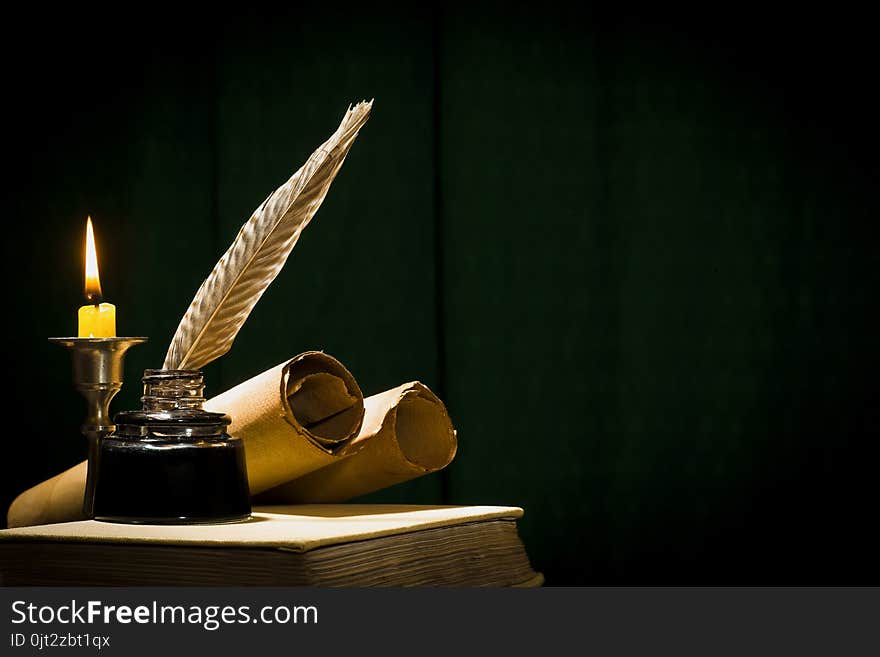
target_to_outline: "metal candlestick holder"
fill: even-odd
[[[87,404],[87,415],[81,430],[88,442],[88,473],[82,510],[87,518],[93,517],[95,481],[101,440],[115,429],[109,414],[110,402],[123,385],[123,362],[125,354],[132,346],[146,342],[148,337],[99,337],[95,338],[73,337],[53,337],[48,341],[68,348],[72,354],[74,387],[85,397]]]

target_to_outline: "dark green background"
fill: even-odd
[[[368,395],[417,378],[443,396],[459,431],[460,453],[447,471],[371,496],[380,501],[512,504],[526,508],[521,530],[528,552],[549,583],[876,583],[876,399],[877,141],[874,52],[864,18],[820,15],[696,17],[636,17],[523,4],[471,5],[407,12],[378,6],[219,17],[175,14],[122,22],[81,13],[13,20],[4,47],[7,166],[4,255],[7,409],[0,502],[83,458],[82,403],[71,386],[68,356],[44,338],[73,333],[81,293],[83,221],[90,213],[96,224],[105,297],[118,306],[120,334],[151,336],[150,343],[131,352],[116,410],[138,406],[140,371],[160,365],[170,337],[195,291],[255,207],[333,131],[349,102],[375,97],[374,111],[317,216],[227,354],[205,372],[213,394],[305,349],[324,349],[347,364]]]

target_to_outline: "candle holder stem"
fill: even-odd
[[[72,338],[49,338],[50,342],[64,346],[70,350],[72,357],[74,387],[86,398],[87,408],[86,418],[81,430],[88,443],[88,472],[82,512],[89,518],[93,517],[94,490],[101,440],[115,429],[110,417],[109,408],[110,402],[123,385],[123,362],[125,354],[132,346],[146,342],[146,337]]]
[[[86,484],[83,501],[83,513],[87,519],[94,516],[94,495],[97,473],[99,468],[100,446],[100,440],[113,431],[96,431],[86,430],[84,426],[82,432],[86,436],[88,448],[87,455],[87,475]]]

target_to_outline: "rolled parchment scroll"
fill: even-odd
[[[446,409],[441,400],[422,383],[412,382],[365,399],[366,414],[360,433],[350,444],[350,455],[257,496],[257,503],[326,503],[343,501],[442,469],[453,460],[457,447],[457,436]]]
[[[84,519],[82,507],[87,473],[87,463],[83,461],[75,466],[21,493],[10,505],[7,515],[7,520],[9,528],[71,521]]]
[[[415,381],[365,399],[351,374],[335,359],[320,352],[306,352],[269,370],[206,402],[205,408],[229,413],[234,419],[229,431],[244,441],[250,487],[260,504],[269,501],[285,503],[342,501],[439,470],[453,460],[457,445],[455,431],[443,403],[424,385]],[[15,527],[82,519],[82,505],[87,469],[84,462],[18,495],[8,510],[8,526]]]
[[[364,415],[363,395],[351,373],[336,359],[321,352],[305,352],[205,402],[205,409],[227,413],[234,418],[228,432],[244,441],[249,484],[252,494],[265,490],[328,464],[357,448],[350,445],[358,435]],[[7,520],[10,527],[35,525],[80,519],[87,469],[84,462],[20,494],[8,509]]]
[[[206,402],[204,409],[228,413],[233,419],[228,432],[244,441],[250,490],[255,494],[327,465],[359,448],[352,444],[359,432],[364,416],[364,399],[355,379],[339,361],[321,352],[307,352],[278,365]]]

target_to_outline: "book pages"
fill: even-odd
[[[252,520],[237,523],[208,525],[140,525],[109,523],[87,520],[63,523],[52,526],[0,530],[0,542],[17,540],[209,546],[278,547],[299,552],[325,546],[440,527],[497,519],[517,520],[523,516],[522,508],[506,506],[433,506],[411,505],[350,505],[315,505],[255,507]]]

